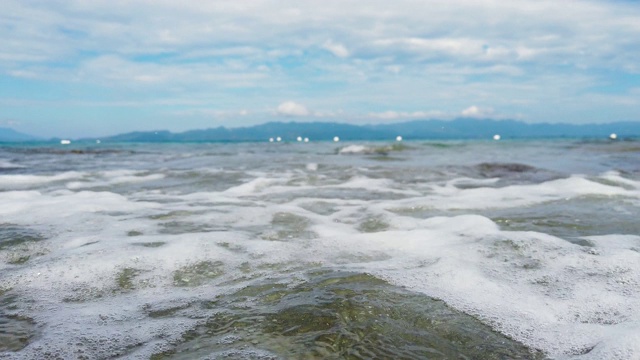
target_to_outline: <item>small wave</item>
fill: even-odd
[[[515,173],[535,172],[540,170],[536,168],[525,164],[515,163],[481,163],[475,167],[486,177],[498,177],[504,174]]]
[[[395,144],[383,146],[371,146],[359,145],[353,144],[355,145],[349,145],[339,149],[337,154],[372,154],[383,155],[387,154],[391,152],[396,152],[403,151],[409,149],[409,147],[405,145],[401,144]]]
[[[5,170],[21,169],[26,168],[26,166],[18,164],[13,163],[9,161],[0,160],[0,171]]]
[[[132,150],[127,150],[108,148],[93,149],[91,148],[83,148],[63,149],[51,147],[36,147],[32,148],[28,147],[17,147],[13,148],[5,148],[4,151],[18,154],[33,155],[43,154],[62,155],[94,155],[117,154],[135,154],[136,152]]]

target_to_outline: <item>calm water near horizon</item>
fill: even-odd
[[[561,140],[253,143],[83,144],[0,144],[0,359],[220,359],[359,359],[382,358],[431,359],[640,359],[640,141]]]

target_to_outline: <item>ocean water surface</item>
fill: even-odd
[[[555,140],[551,141],[411,141],[399,143],[311,143],[0,145],[0,359],[358,359],[381,358],[430,359],[640,359],[640,141]]]

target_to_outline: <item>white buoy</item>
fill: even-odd
[[[61,139],[60,144],[64,145],[68,145],[72,142],[69,140],[62,140]]]
[[[497,134],[493,136],[493,140],[496,140],[497,141],[501,139],[501,136],[498,134]]]
[[[276,139],[277,142],[281,142],[282,140],[282,139],[279,135]]]
[[[304,140],[305,143],[308,143],[309,142],[309,138],[307,137],[305,137]]]
[[[299,142],[303,141],[302,140],[302,137],[300,136],[298,136],[296,140]]]
[[[101,142],[102,141],[98,139],[97,141],[96,139],[96,144],[100,144]]]
[[[270,139],[269,137],[269,142],[274,142],[274,138],[272,136]]]
[[[336,135],[333,139],[334,142],[339,142],[340,140],[341,139],[337,136]]]
[[[402,136],[397,136],[396,138],[396,142],[397,141],[399,142],[403,140]]]
[[[613,134],[610,134],[609,138],[612,140],[616,140],[617,138],[617,134],[615,133],[611,133]]]

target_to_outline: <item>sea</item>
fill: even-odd
[[[180,143],[144,144],[140,143],[0,144],[0,359],[585,359],[640,359],[640,140],[608,139],[502,140],[449,141]]]

